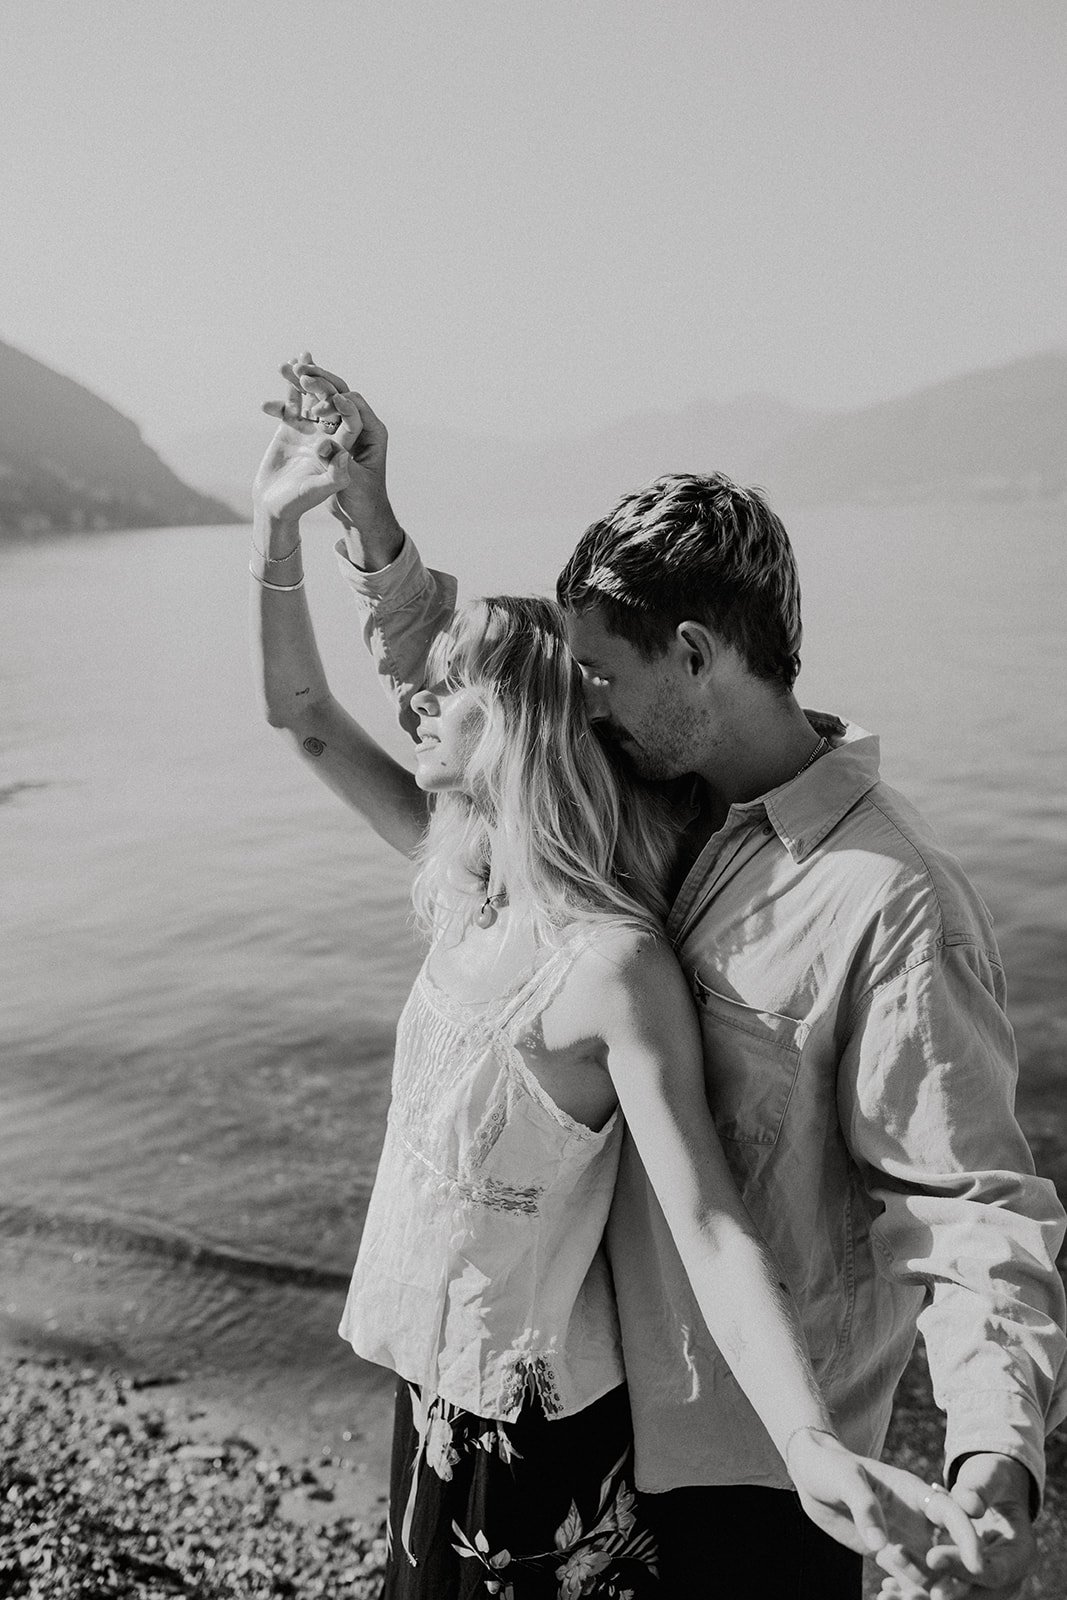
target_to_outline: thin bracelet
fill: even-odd
[[[253,551],[261,558],[266,565],[272,565],[283,564],[289,560],[301,550],[301,540],[298,538],[297,542],[293,549],[284,556],[280,558],[271,558],[259,550],[254,544],[254,540],[251,541]]]
[[[788,1470],[789,1462],[789,1451],[793,1441],[799,1433],[807,1431],[827,1436],[837,1440],[839,1436],[831,1429],[805,1424],[797,1427],[790,1434],[785,1444],[783,1455],[783,1459]]]
[[[268,582],[257,574],[254,568],[250,562],[249,570],[256,582],[266,589],[278,592],[288,592],[297,590],[303,587],[305,582],[303,574],[296,583],[287,585],[279,585]]]

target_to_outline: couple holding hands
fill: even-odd
[[[919,815],[878,777],[878,741],[856,725],[801,710],[793,692],[801,637],[798,575],[785,529],[760,495],[715,475],[672,474],[628,495],[583,534],[550,600],[497,596],[458,606],[454,579],[425,569],[387,499],[385,429],[362,397],[307,356],[281,369],[289,387],[253,492],[254,633],[267,716],[320,778],[415,866],[413,900],[428,952],[399,1022],[387,1134],[340,1331],[359,1354],[398,1373],[389,1518],[387,1600],[636,1600],[703,1595],[735,1600],[859,1600],[864,1553],[882,1567],[884,1597],[1014,1596],[1034,1565],[1046,1431],[1065,1414],[1064,1292],[1054,1264],[1065,1221],[1052,1184],[1038,1178],[1013,1112],[1015,1060],[997,948],[985,905]],[[315,644],[300,570],[300,516],[327,500],[344,526],[338,564],[364,610],[366,640],[416,742],[413,771],[384,752],[331,696]],[[932,1485],[877,1460],[918,1326],[946,1423],[944,1484]]]

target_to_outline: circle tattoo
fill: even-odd
[[[310,755],[314,757],[320,757],[326,748],[323,741],[316,737],[311,736],[303,740],[303,748]]]

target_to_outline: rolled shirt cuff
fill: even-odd
[[[1035,1406],[1022,1395],[997,1389],[954,1394],[950,1402],[945,1434],[945,1481],[950,1487],[963,1457],[978,1453],[1001,1454],[1017,1461],[1030,1472],[1037,1497],[1030,1510],[1036,1517],[1044,1497],[1046,1471],[1044,1441],[1045,1433],[1044,1420]]]
[[[343,577],[359,601],[382,610],[401,609],[417,598],[426,586],[426,572],[414,543],[405,533],[400,551],[392,563],[377,571],[366,571],[356,566],[349,558],[343,537],[337,541],[334,548]]]

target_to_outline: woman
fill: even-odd
[[[350,436],[323,437],[302,415],[296,387],[256,480],[252,568],[267,719],[288,732],[318,775],[392,845],[418,861],[414,900],[431,947],[400,1021],[388,1132],[341,1329],[358,1353],[398,1371],[386,1596],[395,1597],[641,1595],[655,1593],[655,1549],[634,1512],[624,1378],[609,1275],[601,1246],[625,1116],[673,1232],[707,1325],[788,1466],[808,1513],[853,1550],[885,1548],[888,1538],[868,1474],[904,1508],[931,1500],[926,1484],[855,1456],[838,1441],[808,1364],[789,1302],[731,1180],[704,1095],[699,1034],[685,982],[657,922],[672,841],[668,822],[612,768],[584,718],[579,682],[551,602],[500,598],[463,611],[438,654],[435,687],[414,697],[420,732],[414,776],[380,749],[329,694],[302,593],[298,518],[347,483]],[[935,1507],[964,1545],[971,1527],[956,1507]],[[899,1555],[899,1570],[923,1576]]]

